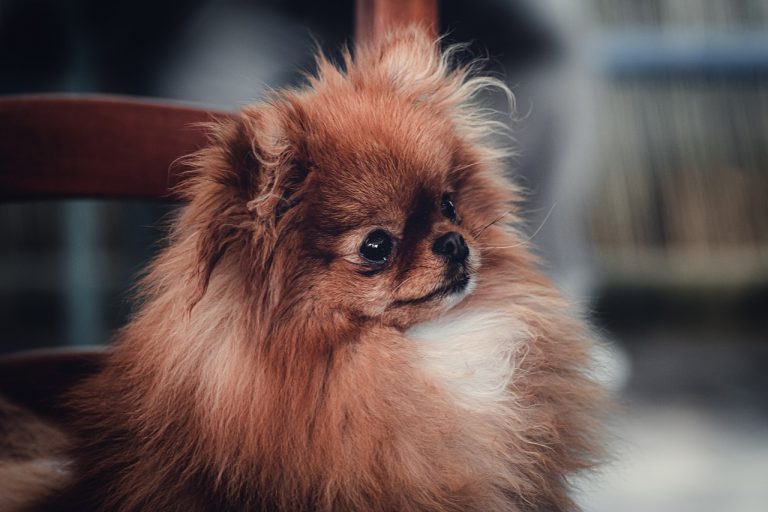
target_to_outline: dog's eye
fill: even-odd
[[[456,223],[458,222],[458,218],[452,198],[452,194],[446,193],[442,195],[441,204],[441,211],[442,215],[449,219],[451,222]]]
[[[393,245],[390,235],[382,229],[377,229],[368,234],[360,248],[360,255],[369,262],[377,264],[382,264],[387,261],[391,253]]]

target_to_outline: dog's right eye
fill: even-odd
[[[388,233],[381,229],[377,229],[368,234],[360,248],[360,255],[366,260],[371,263],[378,264],[384,264],[388,259],[392,251],[393,244],[392,239]]]
[[[444,193],[441,199],[441,213],[453,223],[458,224],[459,222],[458,215],[455,208],[452,195],[448,193]]]

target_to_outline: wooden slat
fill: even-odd
[[[180,167],[170,165],[178,158],[188,154],[203,146],[206,141],[205,129],[194,125],[232,114],[118,97],[21,96],[0,99],[0,199],[32,199],[81,197],[104,198],[168,198],[168,188],[178,182]]]
[[[355,37],[358,44],[376,40],[390,30],[396,27],[413,23],[420,24],[432,32],[432,36],[436,36],[438,28],[438,15],[437,0],[356,0],[356,18]]]

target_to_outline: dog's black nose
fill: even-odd
[[[453,232],[449,232],[439,237],[434,243],[432,249],[435,254],[448,258],[451,262],[460,263],[464,263],[469,255],[469,249],[464,239],[459,233]]]

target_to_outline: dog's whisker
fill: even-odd
[[[510,245],[506,246],[490,246],[484,248],[486,249],[492,250],[496,250],[509,249],[519,247],[528,243],[536,237],[549,219],[554,210],[557,205],[556,201],[549,210],[545,217],[542,221],[538,228],[530,236],[523,240],[515,244]]]
[[[500,216],[491,222],[482,227],[479,231],[471,233],[475,239],[480,237],[485,230],[499,222],[505,217],[514,211],[510,209]]]

